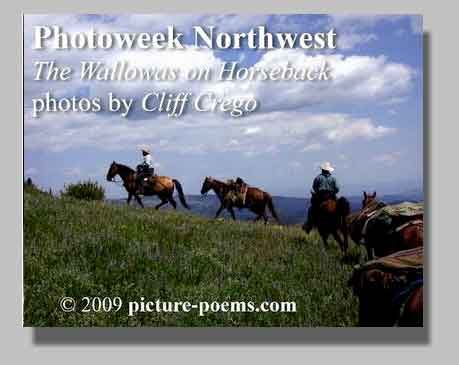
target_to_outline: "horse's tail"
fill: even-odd
[[[266,193],[265,194],[265,199],[266,197],[268,207],[273,217],[279,224],[280,222],[280,221],[277,215],[276,211],[274,207],[272,198],[270,194]]]
[[[172,180],[177,190],[181,204],[187,209],[190,209],[185,199],[185,196],[181,185],[179,181],[175,179]]]

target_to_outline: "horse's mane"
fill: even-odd
[[[376,210],[385,206],[387,204],[382,201],[376,199],[376,198],[372,200],[360,211],[363,213],[369,214],[370,213]]]
[[[387,205],[382,201],[376,199],[376,198],[372,200],[367,204],[367,205],[358,212],[355,215],[352,219],[350,223],[352,224],[354,223],[361,222],[367,219],[368,215],[377,210]]]
[[[222,181],[212,177],[213,176],[209,176],[210,179],[215,182],[219,184],[226,185],[228,185],[226,182]]]
[[[135,172],[135,170],[130,167],[129,166],[118,163],[115,162],[116,165],[121,169],[128,170],[130,172]]]

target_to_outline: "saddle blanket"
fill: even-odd
[[[387,270],[418,270],[423,268],[423,246],[411,249],[397,252],[393,254],[373,260],[361,265],[356,265],[353,269],[360,270],[380,269]]]
[[[413,249],[401,251],[360,265],[355,265],[348,284],[353,288],[354,294],[359,295],[372,292],[374,289],[386,291],[396,298],[403,292],[405,293],[407,288],[415,288],[410,284],[422,282],[423,276],[423,247],[418,247]]]

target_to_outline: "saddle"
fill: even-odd
[[[143,164],[141,164],[137,166],[136,171],[136,183],[138,187],[139,193],[143,194],[145,189],[143,188],[148,187],[149,183],[151,183],[151,179],[156,177],[157,175],[154,174],[154,168],[151,168]]]
[[[362,236],[365,237],[369,231],[373,231],[379,234],[390,235],[395,232],[399,232],[403,229],[411,225],[423,226],[423,218],[424,208],[422,203],[416,203],[404,202],[396,205],[386,205],[367,214],[365,223],[362,230]]]
[[[137,175],[148,176],[153,176],[154,174],[154,168],[151,168],[143,164],[141,164],[136,167],[136,169]]]
[[[227,181],[230,190],[227,195],[226,198],[230,200],[234,205],[239,206],[244,206],[245,204],[247,191],[249,186],[242,178],[238,177],[237,178],[236,180],[231,179]]]
[[[315,206],[319,206],[322,203],[328,200],[337,200],[337,199],[336,195],[331,192],[327,191],[321,191],[317,193],[313,191],[311,191],[311,205]]]

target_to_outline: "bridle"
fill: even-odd
[[[112,182],[119,185],[122,184],[120,185],[124,185],[124,184],[123,180],[116,180],[114,176],[113,178],[108,181],[111,182]]]
[[[112,182],[119,185],[122,184],[120,185],[124,185],[124,181],[122,179],[120,180],[116,180],[115,178],[117,174],[118,176],[118,172],[109,180],[107,181]]]

